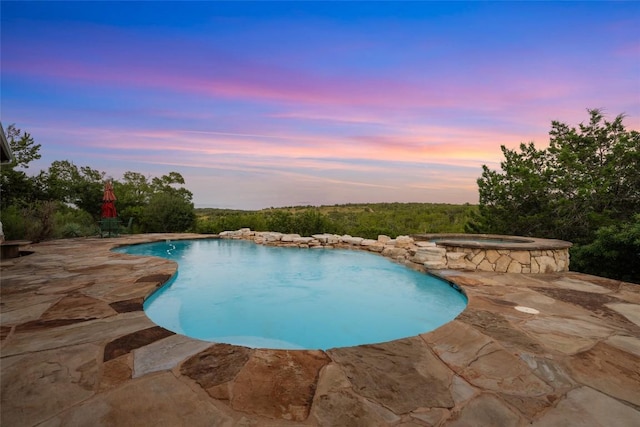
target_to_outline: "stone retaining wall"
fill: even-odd
[[[484,249],[453,247],[436,248],[443,251],[445,256],[436,261],[425,263],[426,268],[440,269],[439,268],[517,273],[545,273],[569,271],[569,256],[568,249],[539,250]]]
[[[295,234],[287,234],[276,232],[257,232],[247,228],[234,231],[225,231],[219,234],[220,238],[250,240],[262,245],[305,248],[342,248],[363,250],[378,253],[417,270],[429,270],[446,269],[488,271],[518,273],[545,273],[569,271],[569,256],[568,247],[556,249],[544,249],[536,248],[524,250],[480,248],[467,248],[426,241],[417,241],[409,236],[399,236],[394,239],[380,234],[377,239],[367,239],[347,235],[321,234],[305,237]]]

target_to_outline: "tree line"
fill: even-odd
[[[307,206],[273,208],[256,211],[239,211],[219,209],[197,209],[198,218],[197,231],[203,233],[218,233],[225,230],[234,230],[245,227],[258,231],[277,231],[285,233],[295,233],[304,236],[320,233],[346,234],[366,238],[375,238],[379,235],[395,236],[412,234],[445,232],[454,233],[462,233],[466,223],[477,208],[469,204],[461,205],[422,203],[377,203],[373,204],[353,204],[315,207]]]
[[[10,125],[6,132],[14,157],[12,163],[2,166],[0,173],[0,213],[6,239],[26,239],[37,241],[53,238],[97,235],[105,181],[112,180],[116,196],[118,215],[123,221],[131,224],[134,232],[179,232],[193,229],[195,222],[195,213],[191,192],[184,187],[185,181],[181,174],[174,172],[158,177],[149,177],[137,172],[125,172],[121,181],[107,177],[106,173],[87,166],[78,166],[68,160],[59,160],[52,162],[48,169],[32,175],[26,174],[31,162],[40,158],[41,145],[36,143],[30,134]]]

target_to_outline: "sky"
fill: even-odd
[[[575,126],[588,120],[587,108],[602,108],[609,120],[624,112],[627,129],[640,129],[640,2],[155,2],[17,2],[3,0],[0,4],[0,118],[5,129],[11,124],[30,133],[41,148],[42,158],[30,166],[31,174],[47,168],[54,160],[66,160],[104,172],[117,180],[127,170],[153,177],[176,171],[183,175],[196,207],[247,209],[303,205],[388,202],[477,203],[482,164],[498,170],[502,159],[501,144],[512,149],[529,140],[546,147],[553,119]]]

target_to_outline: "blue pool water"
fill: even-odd
[[[144,305],[145,312],[154,322],[172,331],[198,339],[261,348],[292,349],[323,349],[389,341],[430,331],[450,321],[465,308],[467,301],[465,296],[440,279],[414,271],[378,255],[358,251],[344,250],[267,247],[250,242],[234,240],[193,240],[165,242],[130,246],[115,249],[128,254],[158,256],[177,261],[178,274],[161,289],[148,298]]]

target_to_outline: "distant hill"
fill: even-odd
[[[297,206],[266,209],[255,211],[207,208],[196,208],[197,219],[197,231],[203,233],[217,233],[227,230],[234,230],[247,227],[257,231],[276,231],[306,235],[324,232],[350,235],[368,238],[375,238],[380,234],[392,236],[420,233],[457,232],[464,233],[464,226],[474,212],[477,212],[477,206],[468,204],[461,205],[424,203],[378,203],[362,204],[355,204],[315,206]]]

